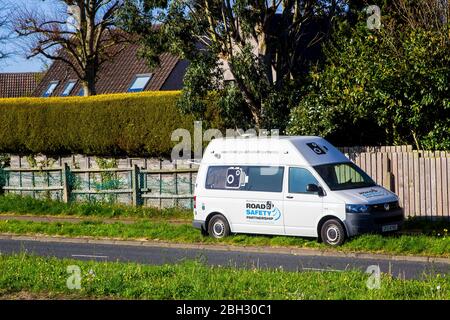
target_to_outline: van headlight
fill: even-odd
[[[346,204],[346,212],[349,213],[368,213],[370,208],[369,207],[368,205],[354,204]]]

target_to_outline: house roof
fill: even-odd
[[[185,67],[185,63],[169,53],[163,53],[160,57],[160,65],[153,70],[150,69],[143,58],[138,57],[137,52],[140,45],[133,43],[129,44],[116,56],[112,60],[104,62],[100,68],[96,85],[97,94],[118,93],[127,92],[136,75],[145,74],[151,74],[151,78],[143,91],[166,90],[177,90],[181,88]],[[51,96],[60,96],[69,80],[77,80],[76,84],[69,95],[74,96],[80,93],[81,85],[74,71],[68,65],[61,61],[55,60],[41,82],[33,93],[34,96],[42,96],[49,86],[51,82],[58,81],[58,84]]]
[[[38,85],[40,79],[42,79],[42,73],[38,72],[27,72],[25,73],[0,73],[0,98],[7,98],[29,96],[32,94]]]

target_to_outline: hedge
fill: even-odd
[[[88,97],[22,98],[0,99],[0,153],[62,155],[78,153],[88,155],[115,156],[119,155],[138,156],[160,156],[169,155],[172,147],[176,143],[171,141],[171,132],[177,128],[186,128],[192,132],[194,119],[191,115],[182,115],[175,105],[181,92],[165,91],[128,94],[113,94]]]

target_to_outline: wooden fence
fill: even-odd
[[[404,208],[406,216],[435,217],[445,217],[450,218],[450,152],[408,151],[393,152],[389,151],[377,152],[347,153],[347,156],[367,173],[379,184],[396,193],[400,199],[400,205]]]
[[[33,168],[22,165],[20,158],[11,161],[12,167],[4,169],[6,174],[3,190],[7,192],[19,193],[36,197],[43,193],[48,197],[57,198],[64,201],[101,199],[116,202],[163,207],[176,205],[186,207],[192,207],[192,199],[197,167],[191,164],[179,166],[153,159],[118,159],[118,168],[102,169],[95,165],[95,160],[85,157],[80,160],[58,158],[54,167]],[[362,147],[340,148],[348,157],[365,171],[379,184],[396,193],[400,199],[400,205],[404,208],[406,216],[435,217],[443,217],[450,218],[450,152],[413,151],[412,146],[382,146],[380,147]],[[80,168],[80,163],[85,163],[84,168]]]
[[[184,168],[177,168],[176,164],[173,168],[148,169],[144,169],[135,164],[131,167],[111,168],[71,168],[66,162],[60,166],[33,168],[4,168],[4,184],[2,188],[5,193],[12,193],[31,196],[35,198],[51,198],[67,202],[79,200],[98,200],[116,203],[116,202],[137,205],[148,205],[160,207],[178,206],[192,208],[193,204],[193,194],[196,174],[198,169],[191,164]]]

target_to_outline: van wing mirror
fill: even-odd
[[[319,196],[323,196],[324,195],[324,191],[323,191],[322,187],[319,186],[315,184],[308,184],[306,188],[306,191],[309,192],[318,193]]]
[[[315,184],[308,184],[306,190],[308,192],[318,192],[319,190],[319,186]]]

